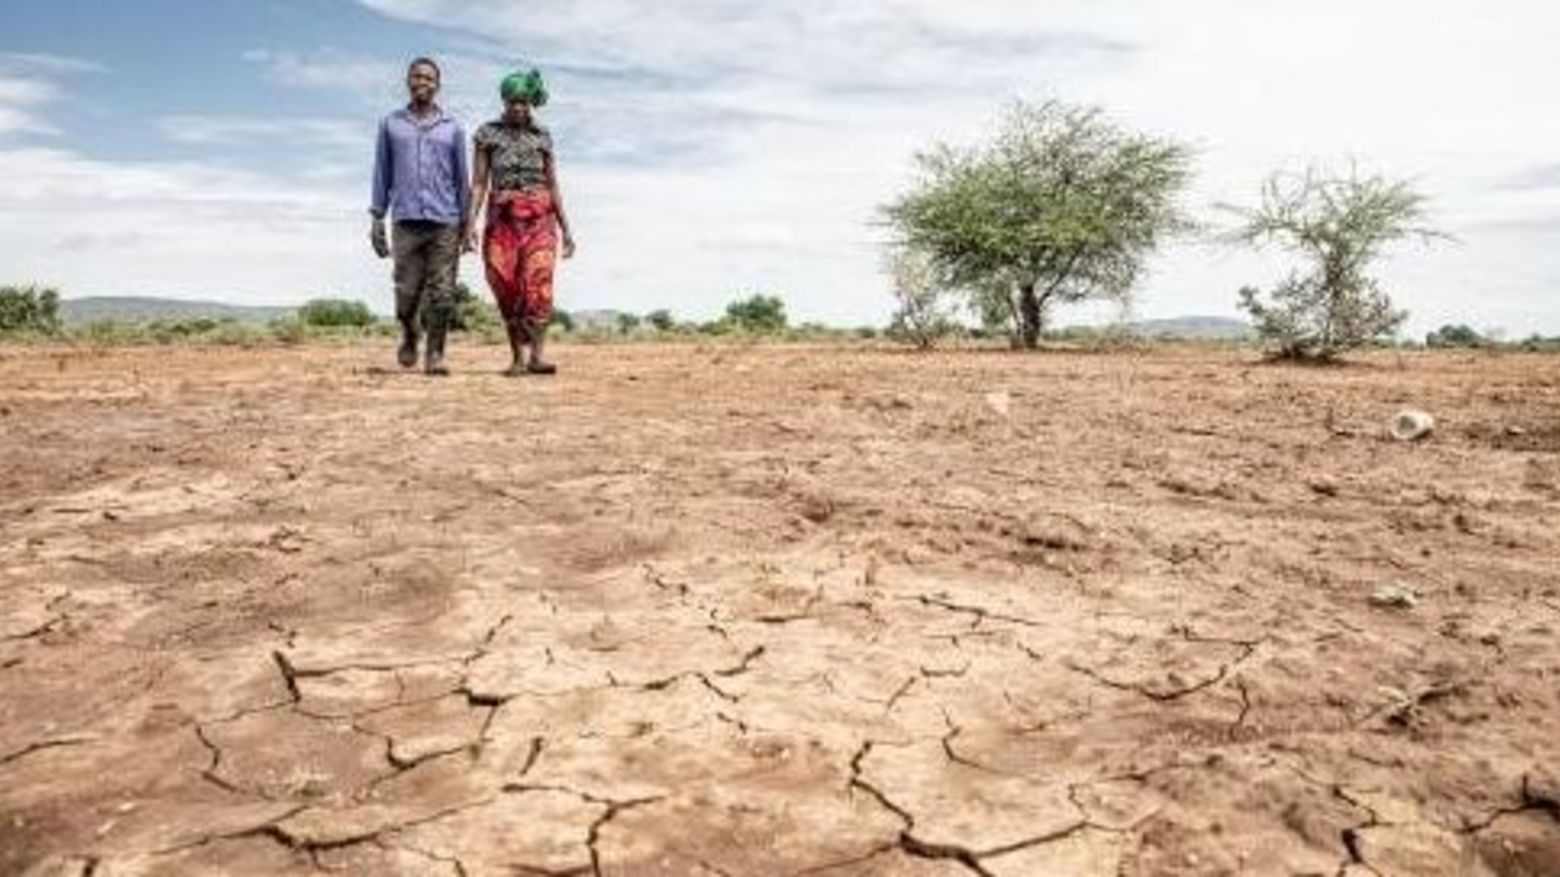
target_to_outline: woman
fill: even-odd
[[[557,368],[544,359],[545,338],[553,307],[553,278],[559,231],[562,235],[562,256],[570,259],[575,248],[559,190],[550,133],[534,121],[534,110],[546,104],[548,93],[538,70],[507,75],[499,87],[505,110],[501,118],[482,125],[474,135],[475,155],[466,249],[475,249],[476,219],[486,202],[487,216],[482,246],[486,275],[508,333],[513,359],[506,375],[553,374]]]

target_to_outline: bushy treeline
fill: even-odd
[[[164,317],[148,319],[106,319],[68,325],[61,316],[61,298],[57,290],[33,286],[0,286],[0,336],[15,339],[62,340],[109,344],[153,344],[192,343],[243,346],[302,343],[311,339],[365,337],[389,332],[362,302],[331,298],[314,299],[298,309],[294,315],[264,323],[206,316]]]
[[[0,334],[34,334],[47,335],[55,333],[60,329],[59,307],[60,297],[57,290],[32,286],[0,286]]]
[[[912,294],[901,297],[901,310],[887,327],[833,327],[814,322],[791,323],[782,295],[755,293],[734,299],[719,318],[701,321],[681,319],[667,308],[639,314],[614,311],[580,312],[554,311],[554,330],[581,343],[695,340],[834,342],[886,340],[922,347],[950,341],[977,346],[1011,342],[1012,327],[1005,317],[971,323],[958,320],[938,293],[919,301],[914,294],[928,276],[925,264],[903,263],[896,269],[900,288]],[[59,292],[34,286],[0,286],[0,338],[56,340],[103,344],[204,344],[234,346],[283,345],[393,337],[397,330],[392,320],[378,317],[359,300],[320,297],[307,302],[292,315],[265,322],[245,322],[233,318],[193,317],[125,321],[105,320],[70,325],[61,320]],[[1427,334],[1422,341],[1378,337],[1364,346],[1380,349],[1449,349],[1560,352],[1560,338],[1535,335],[1519,340],[1504,340],[1495,333],[1482,333],[1464,324],[1449,324]],[[1073,348],[1104,351],[1167,342],[1186,343],[1186,338],[1137,336],[1124,324],[1046,328],[1039,337],[1047,343]],[[461,285],[456,329],[490,345],[502,343],[504,336],[496,307]],[[1193,339],[1194,343],[1222,346],[1247,346],[1262,341]]]
[[[56,290],[33,287],[0,286],[0,337],[19,339],[53,339],[103,344],[169,344],[180,343],[252,346],[395,336],[395,321],[375,315],[362,301],[338,297],[311,298],[291,315],[263,322],[201,316],[131,320],[101,320],[67,325],[60,316],[60,296]],[[554,330],[584,342],[710,338],[793,340],[872,339],[881,333],[874,327],[842,329],[809,322],[792,324],[781,295],[757,293],[735,298],[718,319],[699,321],[678,319],[669,309],[656,309],[646,313],[554,311]],[[461,283],[457,289],[455,331],[468,333],[486,343],[501,343],[504,337],[500,317],[492,302]]]
[[[784,298],[777,294],[753,293],[730,301],[721,317],[705,320],[683,320],[668,309],[657,309],[641,314],[618,311],[580,312],[556,311],[554,319],[558,329],[580,341],[601,342],[620,340],[674,340],[684,338],[714,338],[791,341],[873,339],[883,334],[877,327],[834,328],[817,322],[792,323]]]

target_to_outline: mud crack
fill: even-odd
[[[746,652],[737,664],[730,667],[711,671],[695,670],[685,671],[634,686],[626,686],[611,672],[607,673],[608,682],[615,687],[633,687],[643,691],[654,692],[663,691],[686,679],[695,680],[720,699],[729,703],[739,703],[741,697],[725,690],[716,683],[715,678],[727,679],[742,675],[749,671],[753,663],[767,652],[767,646],[759,645]]]
[[[1183,641],[1191,643],[1216,645],[1235,649],[1237,653],[1232,659],[1220,664],[1215,673],[1185,682],[1173,675],[1167,679],[1168,687],[1141,681],[1127,681],[1111,677],[1098,669],[1068,658],[1062,660],[1064,666],[1110,688],[1136,694],[1157,702],[1173,702],[1211,688],[1224,681],[1232,671],[1250,659],[1265,639],[1243,639],[1207,637],[1196,634],[1188,626],[1171,627],[1171,633]],[[1249,707],[1249,698],[1241,683],[1242,711],[1234,727],[1243,722]]]
[[[96,738],[84,736],[55,738],[36,742],[6,754],[0,755],[0,767],[6,766],[39,752],[51,749],[81,745],[91,742]]]
[[[651,796],[628,799],[612,799],[567,786],[546,784],[507,783],[502,788],[502,792],[509,794],[525,794],[535,792],[555,792],[574,796],[587,803],[604,807],[603,811],[590,825],[586,839],[586,844],[591,864],[589,873],[597,877],[604,874],[599,844],[602,831],[621,814],[630,810],[650,805],[665,800],[664,796]],[[568,874],[583,874],[583,869],[562,872]],[[533,872],[539,874],[552,872]]]
[[[202,779],[223,790],[233,794],[248,796],[250,793],[236,786],[220,776],[219,772],[223,759],[222,748],[208,737],[203,724],[196,722],[193,726],[193,731],[198,741],[207,749],[211,759],[200,774]]]
[[[1043,623],[1027,618],[998,612],[976,605],[956,603],[942,595],[934,594],[923,594],[913,598],[903,598],[908,600],[912,599],[922,605],[950,612],[972,616],[970,627],[975,629],[988,621],[996,621],[1037,628],[1044,627]]]
[[[1134,693],[1157,702],[1172,702],[1202,691],[1216,685],[1227,677],[1231,668],[1230,664],[1221,665],[1217,671],[1211,676],[1185,684],[1173,685],[1168,688],[1156,688],[1142,682],[1130,682],[1114,679],[1093,668],[1068,659],[1062,662],[1064,666],[1110,688],[1122,691]]]
[[[388,852],[395,851],[405,852],[422,858],[433,863],[450,865],[457,877],[469,877],[469,872],[466,868],[463,861],[457,856],[443,856],[416,846],[402,842],[392,844],[380,839],[376,839],[375,844]]]
[[[0,642],[15,642],[38,638],[47,635],[70,618],[66,615],[58,615],[35,627],[23,632],[0,637]]]
[[[877,744],[873,741],[865,741],[850,760],[850,777],[847,788],[865,793],[904,824],[897,838],[898,846],[908,855],[923,859],[955,862],[973,874],[992,877],[992,873],[983,865],[983,861],[1064,839],[1093,826],[1074,799],[1073,803],[1080,813],[1079,819],[1053,831],[989,849],[979,850],[955,843],[933,843],[917,835],[915,817],[909,810],[895,802],[864,776],[863,763]]]
[[[1538,812],[1546,814],[1557,823],[1560,823],[1560,798],[1550,791],[1534,788],[1531,776],[1524,775],[1518,795],[1518,801],[1515,806],[1500,808],[1483,818],[1465,825],[1461,832],[1466,835],[1474,835],[1489,828],[1502,818],[1521,813]]]

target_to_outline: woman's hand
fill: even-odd
[[[565,233],[562,246],[562,258],[567,260],[572,258],[576,250],[575,242],[571,234]]]
[[[478,241],[478,237],[475,224],[473,223],[467,225],[462,232],[461,251],[464,253],[472,253],[477,251]]]

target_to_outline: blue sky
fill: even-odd
[[[909,183],[912,153],[936,140],[970,143],[990,129],[1006,101],[1016,97],[1098,103],[1123,124],[1185,140],[1199,151],[1199,172],[1186,206],[1209,218],[1216,201],[1250,202],[1269,171],[1346,162],[1416,180],[1459,245],[1403,249],[1385,269],[1389,287],[1413,313],[1416,332],[1446,321],[1559,335],[1560,121],[1549,92],[1559,75],[1560,13],[1535,0],[1263,0],[1047,0],[884,0],[869,4],[814,0],[780,4],[703,0],[654,5],[626,0],[145,0],[122,2],[11,3],[0,29],[0,158],[14,182],[0,191],[0,281],[53,283],[70,295],[136,293],[288,304],[318,294],[347,294],[388,309],[387,267],[369,257],[363,238],[369,140],[377,116],[397,103],[405,60],[429,52],[446,66],[445,104],[471,127],[497,110],[492,88],[506,69],[536,63],[550,76],[555,99],[544,115],[554,130],[581,253],[559,279],[562,305],[713,314],[740,291],[781,291],[797,316],[841,323],[882,322],[890,309],[874,209]],[[1188,241],[1165,249],[1138,292],[1137,316],[1234,313],[1235,289],[1283,274],[1282,258],[1226,252]],[[1064,322],[1109,316],[1087,306],[1061,314]],[[468,259],[462,272],[480,288],[478,265]]]

